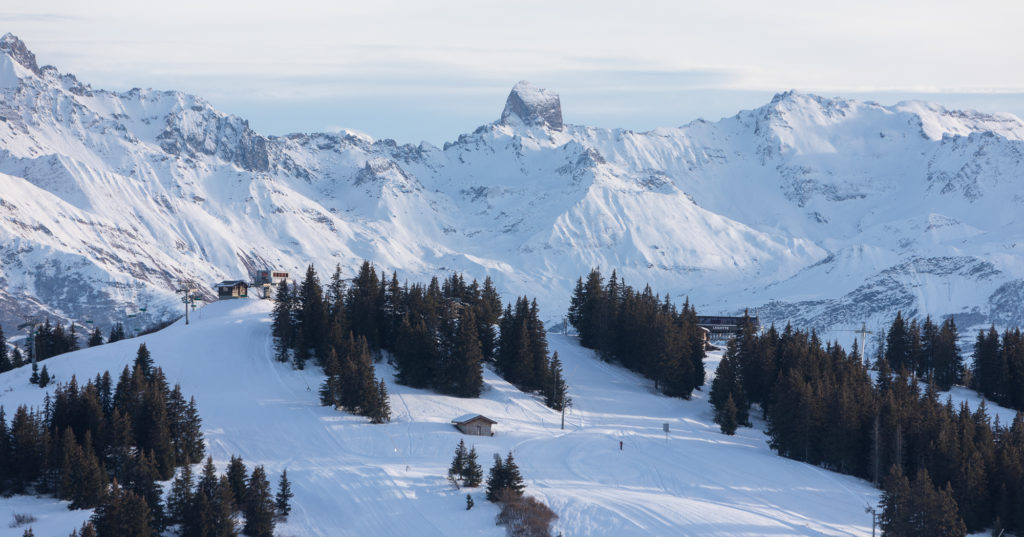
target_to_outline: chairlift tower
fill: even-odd
[[[865,347],[866,343],[866,335],[875,333],[874,331],[870,331],[866,329],[866,322],[862,322],[862,327],[858,330],[835,330],[837,331],[848,332],[852,332],[861,336],[861,344],[859,350],[862,355],[858,358],[865,359],[867,355],[867,352]]]
[[[191,281],[183,281],[180,288],[176,290],[176,293],[181,294],[185,312],[185,317],[186,325],[190,324],[190,319],[189,315],[190,311],[190,306],[194,307],[194,302],[195,298],[194,294],[195,290],[194,286]]]

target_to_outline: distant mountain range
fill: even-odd
[[[0,39],[0,318],[10,336],[25,319],[68,318],[101,326],[123,319],[139,327],[180,310],[174,290],[182,279],[194,280],[207,289],[216,280],[248,278],[261,268],[280,268],[299,275],[310,262],[325,274],[339,262],[349,276],[365,258],[404,280],[419,281],[447,270],[492,277],[507,300],[520,293],[537,297],[548,322],[560,322],[577,278],[597,266],[607,275],[615,268],[628,284],[670,293],[674,301],[691,300],[702,313],[729,313],[752,307],[766,321],[828,330],[881,324],[899,309],[910,315],[957,316],[959,326],[1024,324],[1024,122],[1012,115],[949,110],[930,103],[906,102],[891,106],[790,92],[778,94],[767,105],[715,122],[702,121],[643,133],[564,124],[558,95],[521,81],[512,89],[499,120],[443,145],[403,145],[350,132],[265,136],[253,131],[244,119],[219,112],[203,99],[175,91],[95,89],[51,66],[41,67],[23,42],[9,33]]]

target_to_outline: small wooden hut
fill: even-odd
[[[243,298],[248,296],[248,284],[244,281],[236,280],[234,281],[223,281],[215,285],[218,292],[218,300],[237,298]]]
[[[476,414],[467,414],[452,420],[452,424],[464,434],[483,436],[493,436],[492,425],[496,424],[497,422],[482,415]]]

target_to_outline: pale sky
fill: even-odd
[[[765,104],[774,93],[790,89],[892,103],[911,98],[931,100],[949,107],[1024,113],[1024,2],[1016,0],[867,0],[840,3],[819,0],[653,1],[417,1],[183,1],[167,3],[128,1],[34,0],[0,6],[0,33],[11,32],[24,39],[41,64],[52,64],[97,88],[124,90],[134,87],[181,90],[204,97],[221,110],[245,117],[262,134],[350,129],[403,142],[429,141],[438,145],[499,117],[508,90],[521,78],[560,93],[566,122],[637,130],[682,125],[698,117],[713,120]]]

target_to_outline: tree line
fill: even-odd
[[[71,502],[71,508],[95,508],[107,501],[115,489],[130,492],[147,502],[147,523],[156,528],[162,527],[163,518],[158,481],[170,479],[176,467],[201,458],[205,449],[200,420],[194,398],[186,399],[179,386],[169,387],[162,370],[154,367],[146,345],[140,345],[133,367],[125,367],[116,384],[108,371],[80,386],[75,376],[66,384],[60,384],[45,398],[42,410],[19,406],[9,424],[0,406],[0,487],[3,493],[36,493],[51,494]]]
[[[276,522],[287,517],[291,510],[290,501],[293,496],[285,470],[281,475],[276,496],[272,492],[265,470],[262,466],[256,466],[250,475],[241,458],[232,456],[226,474],[218,475],[212,458],[208,457],[197,481],[194,477],[191,463],[184,464],[174,479],[167,497],[166,510],[157,502],[158,511],[154,517],[152,500],[138,494],[129,487],[119,485],[116,477],[112,482],[103,501],[97,506],[92,517],[78,530],[73,531],[70,537],[85,537],[126,536],[151,537],[162,534],[164,529],[170,529],[180,537],[234,537],[238,535],[238,514],[244,517],[242,532],[251,537],[272,537]],[[161,494],[158,487],[153,493],[158,499]]]
[[[957,342],[958,333],[953,317],[949,317],[940,324],[935,324],[929,315],[920,325],[915,318],[908,323],[903,317],[902,312],[898,312],[888,330],[882,334],[885,341],[883,357],[892,371],[898,371],[903,368],[913,373],[919,378],[937,384],[940,390],[948,390],[955,384],[961,383],[965,370],[962,355]]]
[[[33,364],[64,353],[80,350],[76,326],[72,321],[67,328],[60,324],[52,324],[48,318],[44,323],[35,326],[29,337],[25,339],[25,351],[14,345],[10,350],[2,328],[0,326],[0,373],[18,368],[29,363]],[[126,338],[123,324],[115,322],[106,341],[112,343]],[[88,347],[92,347],[104,344],[104,339],[99,328],[95,328],[90,334],[87,343]],[[43,382],[39,387],[45,387],[47,383]],[[44,372],[34,370],[38,375]]]
[[[1020,411],[1024,409],[1024,338],[1019,328],[1004,331],[1001,338],[994,326],[987,331],[979,331],[974,348],[972,370],[972,387],[987,398],[1000,404]]]
[[[572,297],[567,321],[578,331],[581,346],[598,351],[602,357],[615,360],[627,368],[653,380],[660,391],[669,396],[689,398],[693,391],[704,384],[704,338],[697,321],[696,311],[686,301],[681,309],[672,304],[668,295],[663,298],[653,293],[649,285],[639,292],[617,277],[614,271],[605,283],[599,270],[594,268],[585,279],[578,278]]]
[[[748,421],[752,405],[758,405],[766,422],[770,446],[784,456],[871,480],[884,488],[882,523],[888,535],[961,535],[995,525],[1011,530],[1024,529],[1024,419],[1019,413],[1011,425],[990,420],[984,402],[972,412],[966,403],[956,407],[950,399],[939,401],[940,375],[956,376],[959,351],[954,338],[936,346],[936,353],[948,353],[949,357],[922,368],[915,352],[906,353],[899,326],[891,327],[874,365],[878,368],[874,381],[869,372],[870,360],[864,360],[855,342],[850,354],[837,344],[824,344],[815,333],[786,328],[780,333],[773,327],[757,335],[748,321],[740,336],[729,343],[710,393],[716,420],[727,434]],[[926,384],[917,374],[926,373]],[[901,365],[894,372],[890,363]],[[894,326],[904,322],[900,315]]]
[[[328,375],[320,390],[321,402],[373,417],[376,400],[386,402],[386,390],[382,381],[374,386],[373,358],[386,350],[396,369],[397,383],[462,397],[478,397],[483,387],[483,363],[493,362],[498,373],[522,389],[541,393],[553,409],[569,402],[558,356],[548,357],[546,338],[536,303],[520,297],[514,308],[510,303],[503,312],[501,299],[489,277],[481,284],[474,280],[468,283],[462,275],[454,274],[443,280],[432,278],[429,284],[400,284],[396,272],[387,277],[368,262],[363,263],[354,279],[346,280],[337,266],[325,288],[310,265],[303,280],[295,286],[279,285],[272,326],[278,359],[302,369],[310,359]]]

